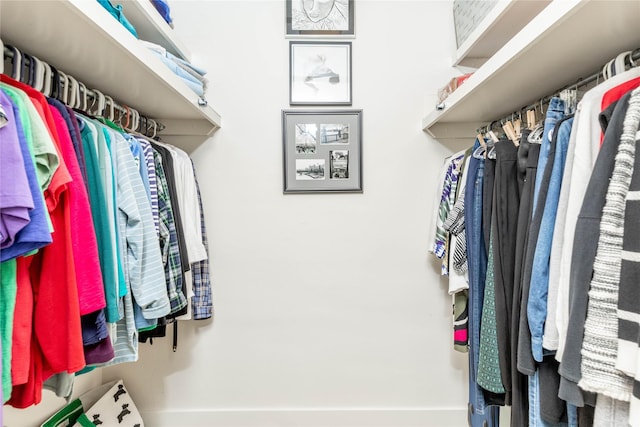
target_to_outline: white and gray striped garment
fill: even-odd
[[[632,378],[616,368],[618,352],[618,320],[617,315],[618,295],[621,272],[625,211],[625,202],[634,168],[637,129],[640,122],[640,90],[635,90],[630,97],[627,113],[624,120],[623,131],[615,160],[614,170],[610,181],[602,214],[599,240],[593,268],[593,276],[588,294],[589,298],[582,350],[582,361],[581,365],[582,375],[579,385],[583,390],[602,394],[617,400],[629,401],[633,384]]]
[[[617,311],[618,321],[618,357],[616,367],[634,379],[630,403],[629,425],[634,426],[640,426],[640,267],[640,156],[636,156],[635,167],[632,174],[629,190],[627,194],[624,221],[624,232],[621,259],[621,268]],[[636,150],[640,142],[640,130],[635,133],[635,142]]]

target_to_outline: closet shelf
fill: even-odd
[[[179,78],[168,69],[96,1],[86,0],[44,0],[40,1],[2,1],[0,19],[0,38],[6,43],[14,46],[45,61],[78,79],[91,88],[97,89],[111,96],[118,102],[135,108],[142,114],[160,121],[167,127],[160,135],[162,139],[191,152],[221,126],[221,117],[210,105],[200,106],[198,96]]]
[[[534,102],[560,88],[578,81],[582,77],[592,74],[620,52],[640,48],[640,32],[635,30],[640,12],[640,1],[592,1],[564,0],[552,2],[516,35],[481,66],[468,80],[446,99],[442,110],[435,109],[423,118],[422,129],[437,139],[456,139],[473,137],[478,127],[500,118]]]
[[[162,17],[149,0],[114,0],[112,4],[121,4],[125,15],[135,28],[138,35],[141,40],[149,41],[165,47],[171,53],[188,61],[191,61],[191,54],[187,47],[175,34],[173,30]]]
[[[551,0],[524,1],[519,0],[499,0],[477,27],[457,50],[457,58],[453,65],[458,65],[476,68],[480,67],[520,30],[549,4]]]

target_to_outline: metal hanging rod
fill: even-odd
[[[31,55],[21,55],[21,61],[24,61],[20,68],[20,74],[25,65],[30,65],[31,57],[44,64],[46,64],[54,71],[51,75],[53,80],[57,75],[58,81],[52,81],[52,83],[63,90],[62,94],[58,93],[56,97],[63,102],[73,108],[78,108],[85,111],[90,110],[99,115],[104,117],[111,109],[111,113],[114,117],[117,110],[120,121],[124,116],[129,123],[130,118],[136,124],[135,128],[126,126],[129,130],[147,134],[153,132],[153,136],[165,128],[165,126],[155,120],[140,114],[136,109],[119,103],[113,100],[113,98],[95,89],[91,89],[78,80],[67,74],[56,69],[45,62]],[[10,60],[14,65],[16,49],[8,45],[4,45],[4,58]],[[71,96],[72,100],[76,95],[80,98],[70,106],[68,102],[69,90],[76,90],[76,94]],[[91,99],[91,105],[87,105],[86,102],[82,102],[84,97]],[[78,86],[74,89],[73,86]]]
[[[542,106],[548,104],[552,98],[558,96],[564,91],[571,90],[571,89],[576,90],[586,87],[595,82],[604,81],[605,79],[605,72],[606,66],[612,62],[611,60],[603,69],[588,76],[580,79],[576,82],[568,85],[556,91],[551,95],[542,98],[536,102],[521,108],[513,113],[509,114],[498,120],[493,121],[487,125],[477,129],[477,133],[486,133],[493,128],[494,124],[502,124],[508,120],[521,116],[524,111],[531,110],[538,108],[542,109]],[[640,48],[632,51],[625,59],[629,60],[632,66],[640,66],[640,64],[635,64],[634,61],[640,61]]]

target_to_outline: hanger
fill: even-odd
[[[52,80],[51,97],[58,99],[60,95],[59,95],[61,91],[60,82],[60,75],[58,71],[55,67],[51,66],[50,67],[52,71]]]
[[[96,89],[92,90],[97,98],[97,104],[96,109],[94,113],[97,116],[103,116],[104,111],[106,103],[105,99],[105,95],[103,93]]]
[[[518,114],[518,118],[514,120],[513,125],[514,123],[514,129],[518,142],[518,146],[522,133],[522,117],[521,110]]]
[[[155,138],[157,133],[157,122],[155,120],[151,119],[149,120],[152,122],[153,128],[153,136],[152,134],[151,138]]]
[[[64,72],[58,71],[60,78],[61,85],[60,88],[58,95],[58,99],[64,103],[64,104],[68,105],[68,89],[67,91],[69,81],[67,76]]]
[[[39,91],[42,92],[44,86],[45,72],[45,68],[42,61],[33,55],[32,58],[35,62],[34,84],[34,88]]]
[[[135,109],[132,109],[133,114],[133,118],[131,128],[132,131],[136,131],[138,129],[140,122],[140,116],[139,112]]]
[[[106,101],[105,107],[108,106],[109,108],[108,112],[108,116],[103,116],[112,122],[114,121],[115,115],[114,101],[113,100],[110,96],[104,96]]]
[[[43,82],[43,86],[42,91],[45,96],[49,97],[51,94],[52,71],[51,68],[48,63],[44,62],[43,63],[44,71]]]
[[[11,76],[14,80],[20,81],[21,76],[22,72],[22,53],[17,48],[13,46],[7,45],[7,47],[13,51],[12,67]]]
[[[129,128],[131,116],[131,112],[129,107],[125,105],[124,106],[126,113],[126,122],[123,126],[122,124],[123,129],[128,130]],[[122,119],[122,116],[120,116],[120,119]]]
[[[508,120],[502,124],[502,128],[505,134],[509,140],[511,140],[516,147],[519,146],[519,142],[516,133],[512,120]]]
[[[619,74],[624,72],[625,70],[626,72],[626,67],[627,57],[631,57],[632,51],[627,51],[621,53],[616,56],[614,64],[613,75]]]
[[[78,108],[83,111],[87,111],[87,89],[83,82],[78,82],[78,89],[79,93]]]
[[[28,85],[32,87],[34,86],[35,62],[32,56],[25,53],[23,53],[23,82]]]
[[[74,78],[72,76],[68,75],[68,81],[70,82],[69,93],[69,100],[67,105],[72,108],[77,108],[77,104],[79,96],[78,90],[79,91],[78,81]]]
[[[148,127],[147,118],[144,116],[140,116],[140,127],[138,131],[142,134],[146,136],[148,131]],[[143,132],[142,127],[144,124],[144,130]]]

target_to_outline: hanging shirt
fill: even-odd
[[[53,229],[53,242],[35,255],[30,267],[30,276],[34,292],[34,336],[38,345],[32,348],[32,367],[35,373],[24,386],[14,387],[10,403],[18,408],[40,402],[42,385],[45,379],[58,372],[76,372],[84,367],[77,286],[75,276],[75,268],[68,225],[70,216],[68,200],[68,185],[71,179],[65,163],[61,161],[44,193]],[[32,88],[21,83],[7,80],[0,76],[4,80],[27,93],[46,126],[46,131],[53,143],[59,160],[60,143],[51,111],[43,95]],[[60,328],[50,328],[53,321]],[[41,364],[41,368],[36,367]]]
[[[16,260],[10,260],[0,264],[0,340],[2,348],[2,382],[3,404],[10,398],[12,390],[11,372],[13,315],[16,301]]]
[[[546,196],[535,250],[533,258],[533,272],[530,283],[529,296],[527,307],[529,327],[531,333],[532,347],[532,355],[537,362],[542,362],[543,356],[543,346],[542,342],[547,311],[547,299],[549,284],[549,260],[561,186],[561,181],[564,170],[567,149],[573,122],[573,116],[558,122],[554,129],[553,140],[550,152],[554,157],[553,162],[548,163],[549,169],[545,173],[545,178],[549,176]]]
[[[0,131],[4,133],[2,140],[9,142],[8,132],[14,132],[20,152],[22,161],[22,168],[27,179],[28,188],[23,190],[23,197],[28,197],[32,203],[32,209],[28,209],[29,222],[17,233],[11,246],[2,249],[0,259],[4,260],[24,254],[40,248],[50,243],[51,239],[48,216],[44,203],[44,199],[36,176],[34,163],[30,152],[23,122],[27,121],[28,131],[30,127],[29,118],[25,108],[21,111],[17,104],[7,95],[5,89],[0,89],[0,100],[6,107],[5,111],[9,121]]]
[[[31,144],[30,149],[34,159],[36,175],[42,191],[47,188],[57,168],[59,163],[57,151],[43,121],[36,119],[40,116],[26,94],[22,91],[13,86],[6,84],[12,80],[4,75],[0,75],[0,88],[4,89],[7,95],[11,96],[13,101],[23,107],[31,120],[24,123],[25,126],[30,125],[27,135],[27,140]]]
[[[191,161],[187,154],[183,151],[168,145],[163,145],[170,153],[173,159],[175,184],[178,190],[177,198],[177,202],[180,208],[183,231],[184,232],[189,264],[191,264],[206,259],[207,255],[202,240],[202,236],[200,226],[200,208],[198,204],[197,194]]]
[[[117,302],[118,298],[117,285],[118,281],[117,256],[117,249],[115,245],[115,226],[112,213],[109,211],[108,200],[112,200],[111,195],[107,196],[107,190],[113,187],[108,185],[111,181],[111,175],[103,171],[98,151],[98,139],[96,126],[88,119],[78,116],[81,125],[81,133],[83,149],[85,156],[85,166],[87,175],[88,193],[98,248],[98,256],[104,289],[107,321],[114,322],[119,319]],[[108,182],[104,180],[106,174]]]
[[[0,250],[10,247],[16,240],[16,236],[30,221],[29,211],[35,207],[30,191],[28,178],[24,166],[24,161],[17,132],[15,119],[9,119],[13,114],[13,109],[7,96],[0,92],[0,104],[7,113],[8,122],[0,128],[0,169],[0,181],[2,185],[0,189]]]
[[[550,269],[550,281],[557,281],[559,290],[556,314],[556,320],[558,332],[558,346],[556,354],[556,359],[561,361],[567,338],[567,333],[569,313],[569,286],[571,278],[571,262],[576,225],[578,217],[596,158],[600,148],[600,138],[601,130],[599,126],[598,116],[601,111],[602,95],[608,91],[640,75],[640,66],[623,73],[612,77],[584,94],[578,105],[574,119],[574,127],[567,152],[567,159],[562,180],[563,184],[560,195],[558,207],[559,213],[554,230],[554,246],[561,249],[557,251],[552,251],[552,261]]]
[[[154,152],[149,142],[142,138],[138,138],[138,141],[143,151],[146,165],[149,187],[149,192],[151,203],[151,208],[156,232],[159,233],[159,219],[158,204],[157,183],[156,170],[154,156]]]
[[[204,214],[201,195],[194,167],[193,172],[197,191],[198,201],[200,208],[200,216],[202,236],[202,242],[207,252],[207,259],[197,262],[192,265],[193,284],[193,291],[194,295],[191,300],[192,304],[192,316],[194,320],[206,319],[213,316],[212,289],[210,274],[208,243]]]
[[[155,319],[169,314],[170,307],[165,284],[160,250],[153,223],[150,205],[139,171],[129,147],[128,143],[123,136],[113,131],[113,149],[117,150],[118,222],[127,249],[125,258],[126,262],[125,276],[137,303],[141,306],[143,315],[147,319]]]
[[[154,151],[154,158],[157,181],[157,185],[159,216],[160,245],[164,267],[166,285],[171,306],[171,310],[170,314],[175,314],[184,308],[187,304],[187,300],[183,290],[183,276],[178,239],[173,211],[167,182],[160,154]]]
[[[48,100],[53,107],[51,111],[54,119],[59,138],[62,156],[72,178],[68,185],[68,201],[70,208],[69,226],[73,253],[80,308],[80,314],[84,315],[105,308],[104,285],[102,281],[102,274],[100,269],[96,237],[89,201],[73,146],[68,128],[62,115],[59,110],[65,110],[61,103],[55,100]]]
[[[598,393],[618,400],[629,401],[631,396],[634,383],[633,379],[617,369],[618,339],[618,321],[617,308],[623,251],[625,203],[634,169],[637,132],[640,126],[640,88],[632,92],[624,122],[623,131],[615,160],[615,164],[608,188],[606,200],[602,213],[600,233],[589,293],[589,299],[582,346],[581,378],[578,386],[584,390]]]
[[[621,265],[617,311],[617,319],[618,323],[617,340],[618,354],[616,362],[616,368],[633,378],[636,386],[640,380],[640,368],[637,363],[640,355],[640,309],[637,303],[640,299],[640,285],[637,280],[640,275],[640,230],[638,226],[640,219],[640,133],[635,134],[635,162],[629,189],[625,201],[623,232],[624,232],[621,259]],[[640,426],[640,391],[634,386],[630,397],[630,407],[629,424],[633,427]]]
[[[460,166],[464,157],[464,151],[455,154],[450,160],[444,183],[443,189],[438,210],[438,214],[436,226],[436,238],[433,249],[433,253],[439,258],[445,257],[445,249],[448,238],[448,234],[443,228],[443,224],[455,202],[455,197]],[[442,274],[448,274],[448,269],[443,266]]]

